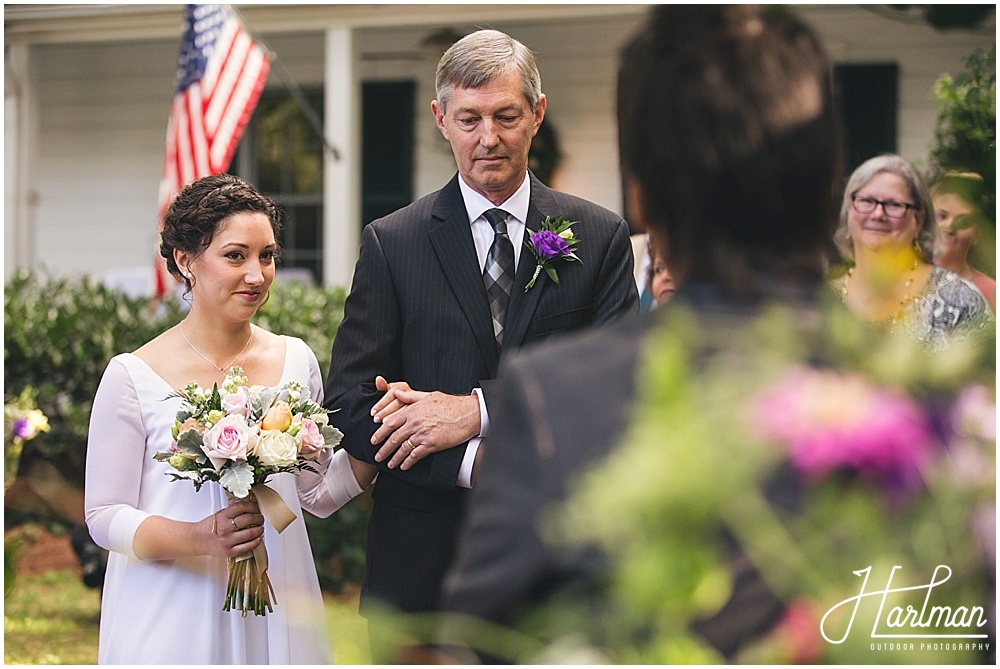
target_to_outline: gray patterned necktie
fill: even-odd
[[[487,256],[483,276],[493,321],[494,333],[498,346],[502,345],[504,324],[514,278],[514,249],[508,234],[506,222],[507,212],[494,208],[484,212],[484,216],[494,229],[495,236]]]

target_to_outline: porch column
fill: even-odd
[[[349,289],[360,244],[360,169],[360,105],[354,65],[353,33],[349,27],[327,29],[325,39],[324,123],[328,140],[340,155],[336,159],[330,151],[325,152],[324,173],[323,233],[324,284],[344,286]]]
[[[17,269],[34,269],[36,258],[34,220],[37,201],[37,194],[34,178],[35,158],[37,147],[37,104],[31,60],[31,49],[28,44],[8,45],[5,54],[4,106],[5,110],[4,205],[4,279],[9,278]]]

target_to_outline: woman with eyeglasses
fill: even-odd
[[[841,299],[854,313],[882,330],[904,334],[917,340],[930,350],[941,350],[954,341],[979,333],[992,321],[992,315],[982,295],[954,273],[932,264],[936,227],[933,206],[924,180],[910,162],[899,156],[886,154],[869,159],[853,172],[846,185],[835,242],[849,265],[847,272],[831,282]]]

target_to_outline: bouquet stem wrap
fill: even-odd
[[[267,575],[268,559],[265,543],[262,541],[254,550],[228,560],[228,581],[226,595],[223,607],[223,611],[239,610],[245,618],[249,610],[260,616],[272,612],[276,599],[272,585]],[[248,499],[257,503],[265,520],[281,533],[296,517],[277,492],[262,483],[251,487]],[[227,491],[227,498],[231,503],[240,498]]]

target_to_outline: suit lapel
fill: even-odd
[[[549,189],[529,172],[531,183],[531,192],[524,241],[521,248],[504,331],[504,346],[519,347],[523,342],[541,296],[550,281],[544,271],[540,272],[532,288],[525,292],[526,286],[534,274],[537,263],[535,255],[528,247],[529,231],[536,231],[546,215],[552,216],[553,205]]]
[[[473,240],[467,214],[458,184],[457,176],[446,186],[434,206],[432,216],[440,223],[428,233],[429,240],[435,252],[443,272],[469,323],[488,368],[495,377],[498,369],[499,357],[492,326],[492,318]],[[441,333],[447,338],[448,333]]]

